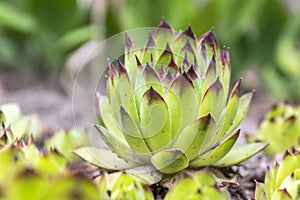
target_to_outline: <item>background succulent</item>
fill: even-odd
[[[295,150],[292,153],[286,152],[281,163],[279,165],[277,162],[273,169],[268,169],[267,174],[266,172],[264,183],[257,183],[256,187],[255,196],[255,200],[298,200],[300,197],[300,152]]]
[[[299,148],[300,132],[300,106],[294,106],[289,103],[285,102],[276,105],[272,107],[270,111],[268,112],[259,126],[256,137],[260,141],[271,143],[268,147],[263,150],[269,156],[273,156],[279,153],[283,153],[287,150],[291,151],[292,147]]]
[[[212,174],[207,170],[201,170],[203,171],[192,172],[194,173],[184,172],[181,176],[181,177],[174,186],[167,194],[165,199],[167,200],[194,199],[201,199],[214,200],[212,199],[229,200],[230,196],[226,188],[220,188],[220,182],[218,185],[218,183]]]
[[[230,135],[239,125],[247,113],[252,96],[252,92],[239,97],[240,79],[235,85],[228,99],[230,76],[230,61],[228,49],[220,51],[216,38],[212,29],[197,39],[190,27],[176,35],[170,26],[163,19],[154,34],[149,34],[145,49],[139,49],[126,34],[125,38],[126,42],[124,58],[125,65],[118,59],[116,68],[113,63],[109,63],[109,75],[107,81],[107,96],[99,95],[99,103],[101,118],[105,126],[96,126],[101,134],[103,139],[112,151],[90,147],[84,147],[75,151],[82,158],[98,166],[111,170],[131,169],[136,167],[142,171],[146,169],[160,172],[164,174],[173,174],[189,167],[195,168],[208,165],[219,166],[227,166],[239,163],[252,156],[264,148],[265,144],[259,143],[251,144],[241,147],[232,148],[239,135],[239,130]]]

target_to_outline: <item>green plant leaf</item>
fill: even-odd
[[[190,163],[190,167],[199,167],[212,164],[223,158],[226,154],[230,151],[237,140],[239,136],[240,132],[240,130],[237,131],[237,132],[227,139],[226,139],[220,144],[218,146],[207,153],[203,155],[201,155]]]
[[[213,164],[213,166],[220,167],[224,167],[233,165],[238,164],[246,160],[255,155],[264,149],[268,144],[264,143],[252,143],[244,146],[239,147],[235,147],[231,149],[227,155],[220,160]]]
[[[164,148],[170,147],[171,139],[171,125],[169,113],[169,108],[164,100],[157,91],[156,92],[151,86],[144,94],[142,99],[140,111],[141,129],[142,134],[145,141],[147,145],[152,152],[155,152]]]
[[[202,117],[193,122],[183,129],[176,139],[175,143],[171,146],[174,148],[177,148],[182,150],[187,156],[189,160],[193,160],[195,157],[199,156],[201,148],[205,139],[206,138],[213,134],[211,130],[213,130],[215,126],[214,120],[212,119],[210,114],[207,115]]]
[[[83,147],[72,151],[78,156],[94,165],[110,170],[122,170],[134,167],[135,165],[134,163],[127,161],[124,160],[118,157],[119,156],[111,151],[97,148],[93,147]]]
[[[176,173],[188,167],[189,161],[186,155],[179,149],[167,149],[169,150],[164,150],[157,153],[151,157],[151,161],[152,163],[158,171],[159,171],[166,174],[171,174]]]
[[[102,137],[102,138],[106,144],[112,151],[116,153],[123,158],[130,161],[138,163],[142,161],[140,160],[136,157],[138,155],[134,155],[134,153],[130,148],[127,143],[125,143],[122,141],[117,137],[112,134],[103,127],[98,125],[94,125]]]
[[[127,112],[122,106],[120,109],[120,122],[122,129],[123,134],[129,145],[135,153],[141,153],[146,155],[147,154],[151,152],[149,149],[149,148],[145,142],[144,138],[143,138],[142,134],[137,126],[131,118]]]

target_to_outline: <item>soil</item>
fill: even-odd
[[[62,129],[69,129],[75,126],[74,124],[71,99],[62,88],[59,79],[59,75],[39,74],[35,74],[31,72],[17,71],[10,69],[0,68],[0,103],[17,102],[21,107],[23,113],[28,114],[34,113],[38,114],[46,130],[53,132]],[[254,180],[263,181],[264,173],[267,167],[267,162],[262,155],[258,155],[240,166],[228,169],[225,173],[228,177],[233,176],[233,172],[237,176],[240,186],[229,188],[232,194],[232,199],[253,199],[255,185]],[[264,91],[258,90],[254,98],[248,115],[241,125],[242,133],[254,133],[261,118],[270,106],[271,104],[270,98],[266,96]],[[161,199],[166,192],[166,189],[156,185],[151,186],[151,187],[157,198]],[[247,88],[251,86],[251,82],[258,83],[252,80],[250,76],[250,80],[245,79]],[[242,136],[238,143],[240,144],[245,142]],[[255,85],[255,87],[262,88],[259,86]],[[87,125],[83,123],[80,125]],[[77,167],[73,169],[76,171]]]

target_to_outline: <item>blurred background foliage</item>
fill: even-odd
[[[63,70],[68,58],[82,45],[91,40],[100,40],[129,29],[136,28],[157,26],[163,15],[167,22],[171,24],[175,30],[185,29],[189,23],[198,36],[210,29],[214,29],[221,46],[231,47],[231,56],[233,79],[235,80],[249,69],[255,72],[276,100],[285,99],[300,101],[300,12],[298,0],[251,0],[246,1],[234,0],[188,0],[184,1],[178,0],[146,0],[142,1],[138,0],[28,0],[24,1],[10,0],[0,0],[0,65],[22,69],[44,70],[55,72]]]

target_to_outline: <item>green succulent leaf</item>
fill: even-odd
[[[173,144],[173,148],[178,148],[182,150],[190,160],[192,160],[200,154],[201,146],[204,144],[202,144],[205,139],[210,137],[210,135],[215,134],[211,131],[215,125],[213,120],[210,114],[207,115],[198,119],[192,123],[185,127],[176,139],[175,143]]]
[[[169,150],[164,150],[157,153],[151,157],[151,161],[152,163],[158,171],[159,171],[166,174],[171,174],[176,173],[188,167],[189,161],[186,155],[179,149],[167,149]]]
[[[108,150],[101,149],[93,147],[82,147],[73,151],[78,156],[94,165],[110,170],[122,170],[131,168],[136,165],[135,164],[118,157],[118,155]]]
[[[141,162],[133,153],[127,143],[125,143],[122,141],[117,137],[112,134],[107,130],[103,127],[98,125],[95,125],[96,128],[102,137],[102,138],[112,151],[116,153],[120,156],[126,160],[133,162]]]
[[[171,126],[169,113],[169,109],[166,103],[162,97],[151,87],[145,92],[142,100],[140,112],[141,124],[141,131],[147,145],[152,152],[155,152],[164,148],[170,146],[171,138]]]
[[[232,124],[227,132],[225,136],[229,134],[233,131],[238,127],[245,117],[249,109],[251,101],[253,96],[253,92],[250,92],[240,97],[239,102],[238,110],[236,112],[235,119],[234,119]]]
[[[122,106],[120,109],[120,126],[121,124],[123,134],[128,143],[133,150],[134,151],[138,153],[146,153],[146,154],[151,152],[149,148],[145,142],[144,138],[143,138],[142,134],[137,126],[131,118],[127,112]]]
[[[177,76],[177,77],[173,82],[166,96],[166,100],[168,107],[169,105],[170,110],[172,125],[173,138],[177,137],[176,136],[181,130],[195,119],[197,115],[197,99],[196,94],[191,81],[185,73]]]
[[[213,166],[220,167],[224,167],[233,165],[238,164],[246,160],[255,155],[264,149],[268,144],[262,143],[253,143],[243,146],[239,147],[235,147],[231,149],[228,154],[227,154],[220,160],[213,164]]]
[[[223,111],[224,106],[225,108],[226,99],[223,87],[220,81],[219,82],[219,78],[217,78],[217,80],[211,84],[205,93],[203,97],[202,103],[200,107],[200,116],[207,115],[205,114],[211,113],[212,117],[216,120],[220,120],[219,119]]]
[[[237,131],[237,132],[232,135],[232,136],[225,140],[220,144],[216,147],[207,153],[198,157],[190,163],[190,167],[199,167],[211,164],[216,162],[221,159],[230,151],[237,140],[239,136],[240,132],[240,130]]]

